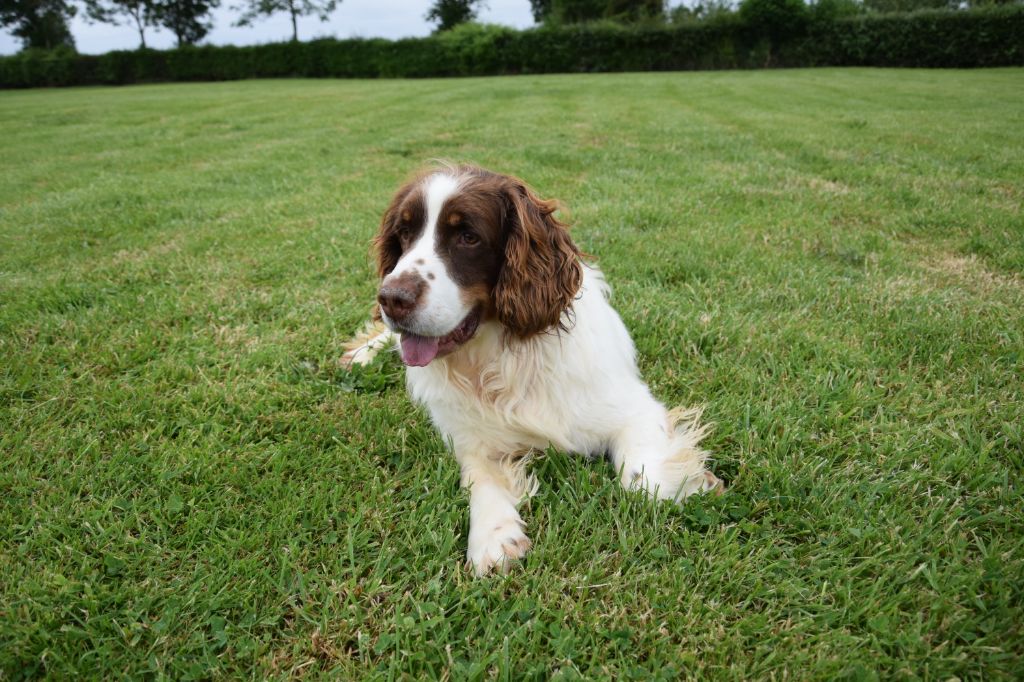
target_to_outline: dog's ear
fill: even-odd
[[[518,178],[508,178],[503,191],[505,204],[504,228],[507,234],[504,261],[494,293],[495,306],[498,319],[514,337],[525,338],[555,327],[564,328],[563,313],[570,307],[580,288],[583,276],[580,251],[572,241],[566,225],[553,216],[558,202],[541,199]]]
[[[402,253],[402,249],[399,237],[399,232],[402,226],[402,206],[412,190],[412,185],[407,185],[398,191],[383,215],[378,231],[372,242],[372,250],[376,258],[379,278],[383,278],[395,268]]]

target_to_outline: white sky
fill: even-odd
[[[378,37],[395,38],[428,35],[434,27],[423,19],[431,4],[431,0],[342,0],[328,22],[321,23],[314,17],[299,17],[299,39],[306,40],[316,37]],[[222,0],[222,7],[214,11],[214,27],[202,43],[244,45],[285,41],[291,38],[290,20],[287,14],[276,14],[249,27],[237,28],[232,26],[240,13],[230,9],[239,0]],[[70,26],[79,53],[96,54],[119,49],[135,49],[138,45],[138,35],[134,25],[91,24],[84,21],[81,9]],[[479,11],[478,20],[520,28],[533,25],[529,0],[486,0],[487,7]],[[176,43],[170,31],[148,28],[146,32],[147,46],[155,48],[171,48]],[[21,49],[21,42],[5,31],[0,31],[0,54],[12,54]]]

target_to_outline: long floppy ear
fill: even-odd
[[[402,250],[398,234],[401,222],[400,207],[411,190],[409,185],[399,190],[393,198],[383,216],[377,233],[372,242],[372,249],[377,261],[379,278],[383,278],[395,268],[402,253]]]
[[[553,216],[558,202],[540,199],[518,178],[509,178],[505,190],[505,226],[507,237],[504,262],[494,293],[494,299],[498,319],[514,337],[525,338],[555,327],[566,329],[561,315],[570,307],[580,288],[583,276],[580,251],[572,241],[566,225]]]

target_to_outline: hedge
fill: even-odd
[[[824,19],[807,15],[802,29],[781,44],[772,44],[734,13],[715,21],[676,26],[630,26],[594,24],[538,28],[522,31],[496,26],[465,25],[449,32],[425,38],[392,41],[381,39],[322,40],[243,47],[187,47],[170,50],[117,51],[98,56],[80,55],[66,48],[50,52],[28,51],[0,59],[0,88],[285,77],[408,78],[566,72],[591,72],[819,66],[968,67],[1024,65],[1024,7],[1016,6],[964,11],[937,11]]]
[[[813,45],[806,45],[804,51],[808,65],[846,65],[944,68],[965,68],[1024,65],[1024,7],[1019,5],[992,9],[957,12],[932,11],[901,15],[858,16],[822,25],[816,28]]]

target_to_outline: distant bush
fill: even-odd
[[[606,23],[548,26],[522,31],[496,26],[469,24],[430,37],[392,41],[381,39],[322,40],[243,47],[188,47],[172,50],[117,51],[98,56],[78,55],[71,50],[29,51],[0,59],[0,88],[284,77],[409,78],[537,73],[677,70],[815,66],[966,67],[1024,65],[1024,7],[1017,6],[963,11],[925,11],[907,14],[849,16],[843,0],[832,0],[830,6],[796,15],[789,0],[748,0],[744,7],[761,7],[758,12],[718,14],[712,20],[633,26]]]

